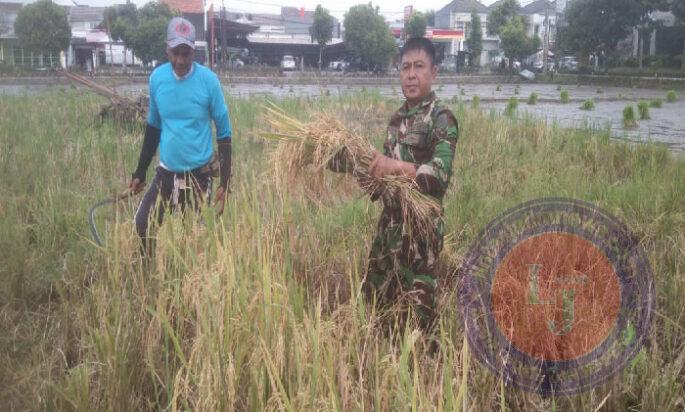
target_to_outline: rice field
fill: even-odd
[[[157,252],[151,265],[141,264],[132,219],[137,198],[100,211],[97,223],[107,245],[99,248],[90,238],[86,217],[89,206],[124,189],[138,156],[143,132],[96,121],[103,99],[69,90],[34,95],[0,97],[0,175],[4,187],[0,205],[0,410],[342,410],[454,410],[667,411],[685,408],[685,306],[685,160],[654,144],[630,145],[610,140],[609,130],[565,129],[523,115],[505,116],[461,103],[452,106],[461,127],[451,186],[444,200],[448,236],[439,267],[440,352],[431,355],[420,332],[407,329],[390,338],[376,327],[380,315],[364,302],[359,287],[380,207],[364,196],[353,179],[330,173],[315,181],[302,175],[295,184],[283,185],[268,158],[272,143],[259,136],[266,124],[265,97],[229,99],[234,135],[234,174],[225,214],[218,219],[207,208],[202,216],[170,217],[158,232]],[[653,266],[658,300],[654,328],[648,344],[620,375],[590,392],[571,397],[543,397],[508,387],[469,356],[456,296],[460,281],[455,271],[478,232],[499,213],[523,201],[546,196],[571,197],[593,202],[626,222],[640,240]],[[277,99],[288,115],[304,120],[310,107],[329,113],[380,148],[387,119],[400,102],[369,91],[352,95]]]

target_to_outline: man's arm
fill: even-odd
[[[220,183],[215,195],[215,204],[218,215],[223,213],[226,192],[230,192],[230,183],[232,163],[232,148],[231,144],[232,138],[232,130],[228,110],[220,83],[217,76],[213,75],[211,79],[211,89],[210,112],[211,116],[216,128],[216,132],[218,148],[218,153],[220,165]]]
[[[222,139],[218,141],[218,152],[220,167],[220,184],[219,186],[225,190],[230,191],[229,186],[231,174],[232,162],[231,158],[232,154],[231,139]]]
[[[431,139],[434,145],[433,156],[429,161],[423,164],[418,164],[394,159],[388,156],[377,153],[369,168],[370,174],[377,178],[389,175],[400,176],[406,176],[415,180],[421,192],[432,196],[439,197],[443,195],[447,189],[452,171],[452,165],[458,133],[458,127],[456,119],[450,111],[444,111],[437,118],[433,127]]]
[[[142,184],[145,182],[147,169],[158,148],[161,136],[161,119],[154,97],[153,81],[151,76],[149,82],[149,90],[150,94],[147,118],[147,123],[142,147],[137,167],[133,174],[128,188],[136,194],[142,189]]]
[[[456,145],[458,137],[458,124],[454,116],[451,111],[445,110],[438,115],[433,126],[432,134],[431,138],[435,145],[433,152],[433,157],[427,162],[416,166],[416,175],[415,180],[421,192],[428,195],[436,197],[442,197],[447,190],[452,173],[452,168]]]
[[[143,144],[139,158],[137,167],[132,176],[129,188],[135,192],[140,190],[139,185],[146,181],[146,173],[150,163],[156,152],[160,141],[161,130],[149,124],[147,124]]]

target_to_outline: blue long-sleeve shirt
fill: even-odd
[[[169,62],[154,70],[150,77],[149,84],[150,99],[147,123],[161,130],[160,143],[160,165],[173,172],[186,172],[204,165],[211,159],[213,148],[212,130],[211,123],[215,123],[217,140],[230,139],[232,134],[228,111],[218,77],[209,69],[197,63],[193,63],[193,68],[189,75],[182,79],[177,79]]]

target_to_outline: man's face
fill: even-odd
[[[434,66],[428,54],[423,49],[417,50],[408,50],[402,57],[400,64],[400,78],[403,93],[410,107],[417,104],[431,92],[432,84],[436,77],[438,68]]]
[[[174,71],[179,77],[185,76],[190,70],[194,57],[194,49],[184,44],[182,44],[172,49],[167,48],[167,55]]]

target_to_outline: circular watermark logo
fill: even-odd
[[[605,211],[587,202],[560,198],[551,198],[531,201],[508,210],[489,224],[472,246],[462,266],[463,284],[459,294],[459,302],[463,312],[470,346],[477,358],[508,384],[543,394],[569,395],[592,388],[618,373],[641,348],[649,332],[655,300],[655,294],[650,266],[644,251],[625,225]]]

